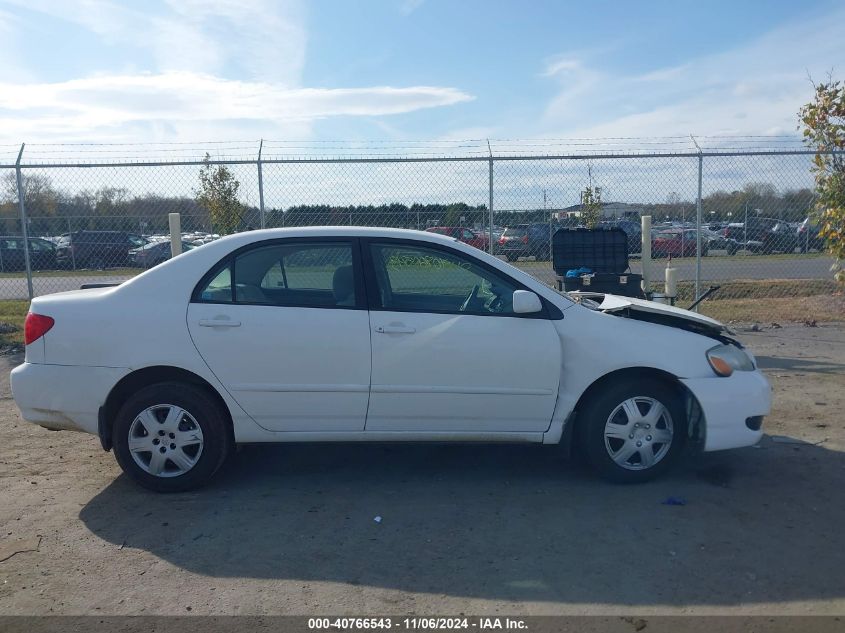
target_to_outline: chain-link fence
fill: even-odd
[[[443,232],[515,263],[549,285],[556,283],[550,260],[553,233],[559,229],[584,223],[583,193],[588,187],[598,199],[601,225],[621,227],[628,235],[632,272],[641,272],[641,216],[652,216],[650,279],[652,290],[660,290],[666,266],[678,271],[678,304],[685,307],[711,286],[720,286],[698,309],[725,320],[829,319],[845,316],[817,228],[809,217],[815,200],[811,170],[812,152],[779,137],[722,139],[623,139],[575,142],[440,141],[431,143],[302,145],[283,143],[126,146],[122,145],[0,146],[0,301],[78,288],[84,283],[111,283],[124,280],[170,257],[168,213],[180,212],[184,248],[195,247],[219,237],[219,217],[210,215],[200,179],[202,169],[237,187],[233,230],[312,225],[361,225],[398,227]]]

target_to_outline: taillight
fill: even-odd
[[[521,241],[523,242],[521,243],[527,244],[528,242],[528,237],[527,235],[523,237]]]
[[[503,237],[500,237],[498,241],[498,242],[500,245],[504,245],[505,244],[507,240]]]
[[[25,344],[28,345],[37,340],[49,331],[53,326],[55,321],[52,317],[36,314],[29,312],[26,317],[24,328],[24,336]]]

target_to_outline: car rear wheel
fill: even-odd
[[[204,389],[188,384],[170,382],[151,385],[141,389],[127,400],[121,408],[114,422],[113,437],[115,455],[119,464],[126,474],[144,487],[159,492],[174,492],[192,489],[206,484],[222,464],[231,450],[232,443],[227,420],[216,399]]]
[[[579,426],[582,448],[595,470],[606,479],[621,483],[636,483],[649,480],[659,475],[669,468],[683,449],[686,442],[686,419],[682,402],[675,391],[660,381],[647,379],[613,384],[591,395],[589,400],[579,413]]]

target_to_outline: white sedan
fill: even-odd
[[[105,450],[113,449],[122,469],[139,484],[158,491],[186,490],[207,482],[238,443],[342,441],[481,441],[562,444],[567,451],[582,451],[599,473],[617,482],[642,481],[659,474],[693,448],[708,451],[756,444],[771,403],[771,390],[752,357],[717,321],[688,311],[613,295],[579,298],[557,292],[497,258],[439,234],[395,229],[318,227],[253,231],[227,237],[180,255],[120,285],[35,297],[25,324],[26,358],[11,376],[13,395],[25,419],[48,428],[78,430],[98,435]]]

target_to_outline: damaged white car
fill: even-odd
[[[494,257],[439,234],[394,229],[317,227],[246,232],[225,238],[176,257],[120,285],[35,297],[25,325],[26,359],[11,376],[13,395],[25,419],[51,429],[72,429],[98,434],[104,449],[112,449],[125,472],[142,485],[158,491],[186,490],[207,482],[239,442],[386,441],[537,442],[583,452],[601,475],[619,482],[644,481],[664,471],[688,450],[715,450],[753,445],[760,439],[762,419],[770,411],[771,389],[752,357],[718,322],[694,313],[649,302],[608,295],[578,302]]]

